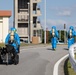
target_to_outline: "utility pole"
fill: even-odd
[[[30,16],[30,3],[28,1],[28,42],[30,45],[30,18],[29,20]]]
[[[44,8],[45,14],[45,23],[44,26],[45,24],[44,33],[44,42],[46,45],[46,0],[45,0],[44,5],[45,10]]]
[[[64,24],[64,42],[66,45],[66,24]]]

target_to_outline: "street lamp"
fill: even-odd
[[[45,0],[44,5],[45,10],[44,8],[45,14],[45,23],[44,26],[45,24],[44,33],[44,42],[46,45],[46,0]]]
[[[30,3],[28,1],[28,42],[30,45],[30,11],[29,13],[30,9]]]

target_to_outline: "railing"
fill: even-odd
[[[72,45],[69,50],[69,59],[73,69],[74,69],[75,73],[76,71],[76,61],[75,57],[76,49],[76,43]]]
[[[33,0],[33,2],[40,2],[42,0]]]
[[[18,19],[18,21],[28,21],[28,19]]]
[[[33,11],[33,14],[37,16],[40,16],[41,14],[40,8],[37,8],[37,10]]]
[[[26,15],[18,15],[18,21],[28,21],[28,16]]]

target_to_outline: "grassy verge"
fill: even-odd
[[[32,44],[21,43],[21,46],[28,46]],[[6,45],[4,43],[0,43],[0,47],[4,47]]]
[[[4,43],[0,43],[0,47],[4,47],[5,46]]]
[[[76,52],[75,54],[75,60],[76,58]]]
[[[41,43],[42,44],[31,44],[33,43],[27,44],[29,43],[25,44],[27,43],[21,43],[20,46],[28,46],[39,45],[45,45]],[[4,47],[6,45],[4,43],[0,43],[0,47]],[[50,44],[45,44],[48,45],[52,45]]]
[[[29,43],[31,44],[25,43],[21,43],[20,47],[21,46],[28,46],[39,45],[45,45],[44,43],[39,44],[35,44]],[[4,43],[0,43],[0,47],[4,47],[6,45]],[[52,45],[51,44],[51,43],[47,43],[46,45]],[[67,45],[65,44],[57,44],[60,45]]]
[[[65,75],[76,75],[76,72],[74,72],[73,67],[72,69],[71,64],[69,60],[70,59],[67,59],[64,64],[64,71]],[[76,59],[76,55],[75,53],[75,57]]]
[[[21,46],[29,46],[31,44],[21,43],[20,47]]]

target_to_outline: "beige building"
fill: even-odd
[[[41,34],[42,28],[40,22],[38,18],[41,14],[40,9],[38,6],[38,3],[42,0],[14,0],[14,24],[17,29],[18,34],[19,34],[21,39],[30,41],[31,42],[32,42],[32,38],[35,37],[37,37],[39,41],[38,43],[41,43],[42,39],[41,40],[42,35]]]
[[[12,14],[11,11],[5,10],[0,10],[0,43],[4,43],[5,41],[5,39],[9,31],[9,18],[10,18]]]

